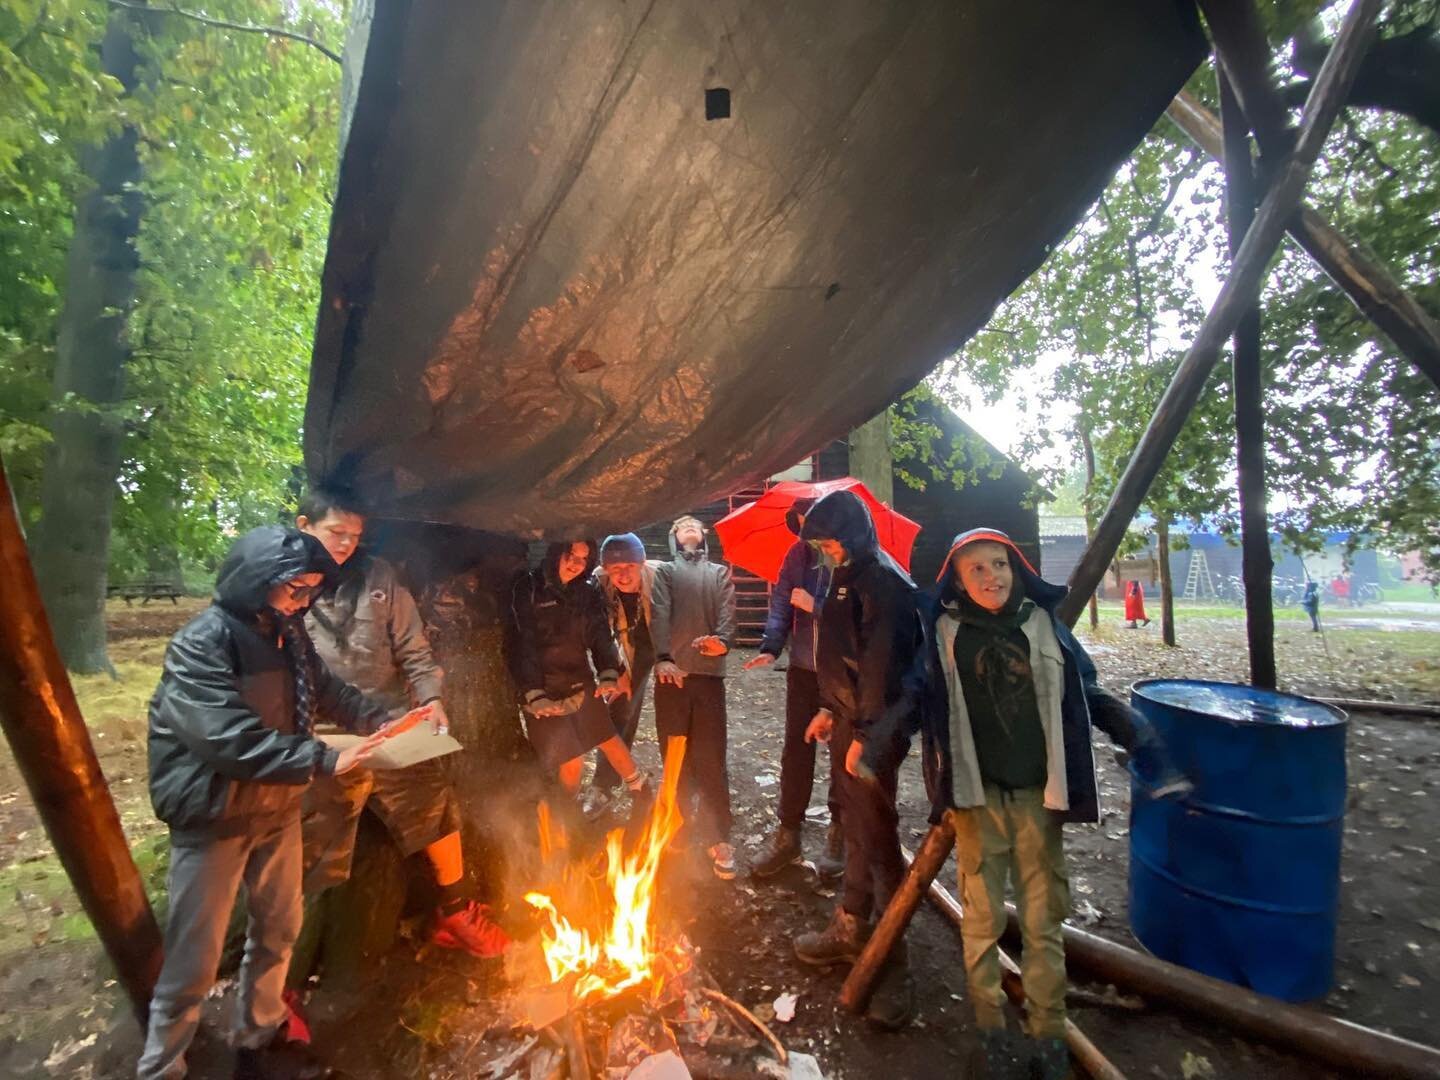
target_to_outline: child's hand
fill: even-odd
[[[766,667],[771,665],[777,660],[775,656],[767,652],[760,652],[754,657],[743,664],[743,669],[750,670],[759,667]]]
[[[846,771],[852,776],[862,780],[871,781],[876,779],[875,772],[864,763],[863,758],[864,743],[855,738],[847,750],[845,763]]]
[[[833,729],[833,715],[826,710],[822,709],[812,719],[805,732],[805,742],[818,742],[829,743]]]
[[[692,645],[701,655],[709,657],[716,657],[725,655],[729,651],[728,647],[720,637],[713,635],[706,635],[693,640]]]
[[[657,663],[654,670],[657,683],[662,684],[671,683],[678,687],[683,687],[686,673],[672,661],[666,660]]]
[[[791,599],[792,606],[808,613],[813,613],[815,605],[813,597],[809,591],[803,588],[792,588]]]
[[[351,745],[340,751],[336,763],[334,774],[339,775],[347,772],[361,765],[385,740],[384,732],[376,732],[366,738],[363,742]]]

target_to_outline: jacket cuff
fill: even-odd
[[[332,748],[326,747],[317,761],[315,771],[317,776],[333,776],[338,762],[339,751]]]
[[[533,689],[525,692],[524,697],[525,704],[532,704],[546,695],[543,689]]]
[[[666,652],[656,654],[656,662],[666,662],[673,663],[674,661],[673,656],[667,652]]]
[[[613,684],[617,682],[619,677],[619,672],[612,669],[607,669],[597,673],[596,677],[597,683],[603,684],[608,683]]]

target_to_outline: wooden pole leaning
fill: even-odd
[[[1070,590],[1056,612],[1067,625],[1073,625],[1090,593],[1098,586],[1139,507],[1197,401],[1227,339],[1259,293],[1269,261],[1294,214],[1316,158],[1355,77],[1372,33],[1381,0],[1355,0],[1345,18],[1334,45],[1312,87],[1294,152],[1280,168],[1233,261],[1230,274],[1161,399],[1118,484],[1093,539],[1070,576]]]
[[[882,914],[859,958],[853,966],[841,989],[840,1002],[848,1010],[858,1012],[867,1006],[876,982],[895,945],[903,936],[926,893],[955,846],[956,835],[948,813],[941,823],[932,827],[910,865],[909,871]]]
[[[1288,222],[1286,228],[1293,238],[1370,321],[1417,367],[1440,388],[1440,325],[1386,267],[1348,240],[1314,209],[1302,204],[1299,213]],[[1224,161],[1222,127],[1217,117],[1184,90],[1167,107],[1167,115],[1192,141],[1217,161]]]
[[[48,835],[143,1027],[162,958],[161,936],[66,671],[52,637],[3,465],[0,459],[0,723]]]

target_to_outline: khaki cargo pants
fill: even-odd
[[[950,812],[957,836],[957,859],[963,908],[962,939],[969,994],[979,1028],[999,1028],[1005,1026],[998,942],[1006,927],[1005,897],[1007,880],[1013,877],[1023,944],[1021,970],[1031,1036],[1038,1038],[1064,1038],[1066,981],[1062,923],[1071,906],[1062,845],[1062,823],[1043,804],[1043,788],[1007,791],[985,785],[986,806]]]

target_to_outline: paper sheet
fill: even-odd
[[[436,735],[428,722],[423,722],[402,733],[387,739],[366,759],[361,767],[376,770],[402,769],[421,762],[452,753],[461,749],[461,744],[448,734]],[[318,735],[326,744],[336,749],[342,749],[363,741],[363,736],[344,733]]]

